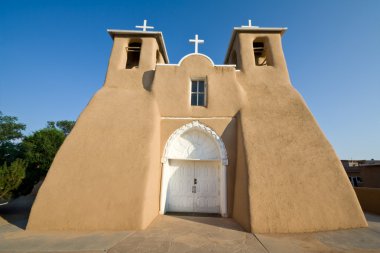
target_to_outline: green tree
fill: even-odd
[[[26,172],[26,178],[20,186],[18,190],[18,194],[28,194],[32,189],[35,184],[44,176],[45,176],[58,150],[62,144],[65,138],[65,134],[62,131],[55,128],[50,128],[48,127],[35,132],[31,135],[24,138],[22,142],[22,147],[24,158],[28,165]]]
[[[56,122],[56,126],[62,131],[63,131],[66,136],[70,133],[73,128],[75,124],[75,121],[63,120],[62,121],[58,121]]]
[[[8,164],[12,163],[16,158],[20,156],[20,146],[18,141],[23,137],[22,131],[24,131],[26,127],[25,124],[19,123],[17,117],[3,115],[0,110],[0,165],[4,163],[4,162],[8,162]]]
[[[6,201],[10,199],[12,195],[13,189],[14,191],[17,187],[18,188],[25,176],[25,171],[27,166],[26,162],[20,159],[16,159],[14,162],[13,161],[9,167],[6,162],[1,166],[0,167],[0,201]]]
[[[56,128],[62,131],[65,135],[66,136],[70,133],[75,124],[75,121],[66,120],[63,120],[55,122],[53,121],[48,121],[47,124],[47,128]]]

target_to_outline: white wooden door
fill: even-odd
[[[194,195],[194,212],[207,213],[220,213],[220,198],[219,189],[220,185],[219,180],[219,176],[218,163],[212,162],[204,162],[198,161],[194,163],[194,171],[196,182],[196,192]]]
[[[218,162],[193,161],[175,160],[171,160],[169,169],[170,177],[167,192],[167,212],[189,212],[212,213],[220,213],[219,175]]]
[[[193,212],[194,208],[194,197],[192,191],[193,182],[194,178],[194,163],[185,161],[177,160],[171,160],[169,169],[170,177],[167,192],[167,210],[170,212]]]

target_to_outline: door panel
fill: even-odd
[[[213,213],[220,213],[219,172],[219,166],[217,162],[194,161],[172,160],[169,168],[169,172],[171,176],[169,181],[167,193],[167,211],[172,212],[190,212]]]
[[[194,197],[192,191],[193,182],[194,176],[194,163],[185,161],[173,160],[170,167],[169,166],[171,177],[168,186],[167,195],[168,199],[167,204],[167,210],[174,212],[193,212],[194,208]]]
[[[214,162],[201,162],[196,161],[194,167],[194,174],[197,181],[197,191],[195,194],[194,212],[213,213],[219,213],[220,211],[219,183],[219,175],[218,164]]]

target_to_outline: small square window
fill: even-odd
[[[206,93],[207,89],[206,88],[206,84],[204,80],[193,80],[191,83],[191,105],[194,106],[206,106]]]

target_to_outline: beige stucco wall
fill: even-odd
[[[236,49],[242,60],[242,64],[238,79],[246,93],[247,99],[242,107],[241,116],[243,138],[247,156],[249,184],[249,198],[251,228],[252,232],[267,233],[305,232],[367,226],[366,222],[356,197],[342,166],[332,147],[321,130],[299,93],[291,86],[281,47],[281,39],[279,34],[249,34],[238,34],[239,45]],[[260,67],[254,65],[252,47],[252,42],[258,36],[268,38],[272,49],[273,65]]]
[[[145,75],[155,68],[157,44],[155,38],[142,38],[142,50],[139,68],[132,70],[125,70],[126,53],[125,48],[130,40],[125,37],[115,38],[109,64],[109,68],[104,86],[91,100],[87,107],[81,114],[73,130],[67,138],[57,154],[32,208],[27,229],[35,230],[132,230],[145,228],[157,215],[159,208],[160,172],[160,114],[155,100],[146,85],[149,81]]]
[[[74,129],[59,151],[34,204],[27,229],[62,230],[92,230],[143,229],[158,215],[160,191],[161,169],[160,159],[168,137],[178,128],[196,119],[210,127],[222,138],[227,150],[229,162],[227,170],[228,213],[248,231],[264,233],[278,233],[316,231],[366,226],[366,222],[354,192],[339,160],[302,98],[291,85],[281,45],[280,33],[249,33],[237,33],[230,48],[237,54],[238,71],[232,66],[216,66],[206,56],[198,54],[185,57],[179,64],[169,65],[156,64],[156,53],[159,48],[156,38],[143,37],[140,67],[130,70],[124,69],[126,58],[125,48],[131,38],[116,35],[104,86],[94,97],[81,115]],[[208,86],[208,98],[207,107],[195,107],[190,105],[190,87],[191,79],[206,78]],[[264,37],[270,47],[272,66],[257,67],[254,63],[252,43],[256,36]]]
[[[38,230],[114,230],[137,229],[145,228],[157,214],[159,205],[159,196],[155,193],[159,192],[160,186],[158,181],[160,170],[159,141],[159,123],[158,110],[150,94],[144,91],[134,92],[124,89],[102,88],[94,97],[81,115],[72,132],[61,147],[37,196],[31,212],[27,229]]]

